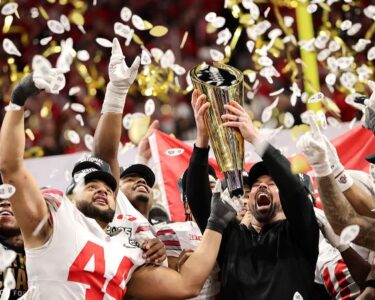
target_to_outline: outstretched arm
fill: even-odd
[[[182,266],[179,273],[171,269],[161,268],[154,268],[147,266],[136,271],[130,281],[128,287],[129,294],[138,298],[145,299],[184,299],[191,298],[198,295],[204,283],[215,264],[218,253],[223,232],[229,222],[234,219],[240,206],[236,202],[229,198],[229,193],[222,193],[218,192],[213,195],[211,207],[211,214],[207,224],[207,228],[198,247]],[[150,282],[155,282],[156,284],[149,285]],[[147,285],[147,290],[143,287]]]
[[[109,75],[110,81],[107,86],[105,97],[102,108],[102,113],[94,137],[94,147],[93,152],[94,156],[98,157],[110,164],[112,173],[119,182],[119,177],[118,150],[121,136],[122,124],[122,116],[127,93],[137,74],[140,61],[139,57],[136,58],[129,69],[126,65],[119,41],[116,37],[113,41],[112,52],[109,65]]]
[[[51,74],[37,75],[33,74],[26,77],[16,86],[12,94],[11,103],[9,107],[14,106],[5,115],[1,129],[0,142],[0,170],[3,182],[14,186],[16,190],[11,199],[12,208],[23,235],[25,246],[31,248],[43,245],[48,239],[53,231],[48,221],[35,233],[34,232],[37,227],[49,215],[47,205],[34,178],[26,168],[23,159],[25,144],[24,119],[24,104],[29,97],[38,93],[40,88],[51,92],[49,85],[52,77],[58,75],[51,70]]]

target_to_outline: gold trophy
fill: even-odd
[[[244,156],[244,141],[242,136],[237,129],[223,127],[221,116],[226,113],[223,104],[228,104],[232,99],[243,106],[243,74],[237,69],[228,65],[216,63],[213,66],[203,63],[190,70],[190,76],[194,87],[206,96],[207,101],[211,104],[204,117],[205,124],[208,130],[210,141],[221,172],[225,173],[224,174],[230,196],[238,196],[243,194],[243,184],[242,175]]]

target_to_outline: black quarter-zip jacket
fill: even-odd
[[[289,161],[276,149],[269,144],[262,158],[271,176],[279,189],[280,200],[286,219],[264,226],[259,233],[252,227],[248,228],[234,221],[230,223],[224,232],[219,254],[218,261],[222,276],[220,299],[292,300],[297,291],[306,300],[311,299],[314,279],[314,272],[318,253],[319,231],[312,204],[301,182],[291,173]],[[208,149],[194,147],[188,170],[186,192],[189,205],[194,216],[203,233],[206,226],[210,211],[211,193],[208,182]]]

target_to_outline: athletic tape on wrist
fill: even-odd
[[[371,288],[375,288],[375,280],[373,279],[365,281],[364,286],[364,288],[371,287]]]
[[[12,92],[11,98],[11,102],[15,104],[20,106],[24,106],[25,103],[28,98],[36,94],[40,91],[35,85],[31,74],[18,83]]]

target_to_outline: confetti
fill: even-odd
[[[166,155],[171,156],[178,156],[184,153],[184,149],[180,148],[172,148],[165,151],[165,153]]]
[[[316,93],[309,98],[307,102],[310,103],[314,103],[321,102],[325,97],[323,93],[321,92],[317,92],[319,93]]]
[[[126,39],[127,39],[133,35],[134,31],[127,25],[123,24],[120,22],[116,22],[114,25],[114,30],[115,34],[120,36]]]
[[[107,39],[103,38],[99,38],[101,37],[97,38],[96,37],[96,42],[101,46],[107,48],[112,48],[112,42]]]
[[[80,138],[77,132],[73,130],[67,130],[66,132],[67,140],[71,142],[73,144],[79,144],[80,142]]]
[[[77,53],[77,58],[81,61],[88,61],[90,59],[90,55],[88,51],[86,50],[79,50]]]
[[[133,15],[131,18],[132,23],[135,28],[139,30],[144,30],[146,29],[145,26],[144,22],[141,17],[137,15]]]
[[[176,74],[177,75],[182,75],[186,73],[186,69],[181,66],[177,64],[173,64],[171,67],[171,68]]]
[[[60,17],[60,22],[63,27],[65,31],[69,31],[71,30],[71,26],[68,18],[63,14]]]
[[[127,130],[131,127],[132,119],[132,114],[129,113],[125,115],[122,122],[124,128]]]
[[[158,48],[152,48],[150,51],[153,58],[154,56],[155,61],[158,61],[156,62],[160,61],[160,60],[163,55],[164,54],[162,50]]]
[[[262,56],[260,57],[259,57],[257,62],[262,66],[267,67],[269,67],[273,65],[273,60],[266,56]]]
[[[151,57],[150,53],[147,49],[143,49],[141,55],[141,65],[147,65],[151,64]]]
[[[328,124],[332,126],[333,127],[338,128],[340,126],[340,122],[335,118],[330,116],[326,118]]]
[[[52,38],[53,37],[49,36],[47,37],[46,37],[40,40],[40,44],[43,46],[47,45],[52,39]]]
[[[337,79],[336,74],[332,73],[331,73],[327,74],[327,75],[325,79],[325,83],[326,81],[327,85],[329,85],[333,86],[335,84],[336,80]]]
[[[33,132],[32,132],[30,128],[27,128],[25,131],[26,136],[32,141],[36,140],[35,139],[35,136]]]
[[[85,126],[84,125],[84,123],[82,115],[78,114],[75,116],[75,119],[79,122],[81,127]]]
[[[318,8],[318,7],[317,5],[313,3],[313,4],[308,5],[307,10],[308,13],[312,14],[316,12]]]
[[[1,10],[1,14],[4,15],[11,15],[15,13],[16,13],[18,6],[18,4],[14,2],[10,3],[8,3],[3,6]]]
[[[370,62],[371,61],[375,59],[375,46],[373,47],[372,47],[368,50],[367,54],[367,58]]]
[[[10,55],[22,56],[21,55],[21,54],[17,48],[11,40],[7,38],[4,38],[3,43],[3,48],[6,53]]]
[[[218,16],[218,18],[217,16],[211,24],[216,28],[220,28],[224,26],[226,21],[224,17],[222,17]]]
[[[350,225],[344,228],[341,233],[340,236],[340,243],[345,245],[348,244],[354,240],[355,240],[358,235],[360,231],[360,226],[355,224],[354,225]]]
[[[123,7],[121,10],[120,15],[121,19],[125,22],[128,22],[130,19],[132,15],[132,14],[131,10],[127,7]]]
[[[340,77],[340,82],[345,88],[349,90],[349,89],[353,88],[353,87],[357,81],[357,78],[353,73],[349,72],[344,72]]]
[[[284,92],[284,88],[282,88],[269,94],[270,97],[271,95],[271,97],[279,95],[283,93]]]
[[[342,22],[340,26],[340,29],[343,31],[345,31],[349,29],[350,27],[351,29],[352,23],[350,20],[346,20]]]
[[[163,68],[169,68],[174,64],[175,60],[175,56],[172,50],[169,49],[161,56],[160,61],[160,66]]]
[[[184,46],[187,40],[188,36],[188,31],[185,31],[185,32],[182,39],[180,46],[180,48],[181,50]]]
[[[149,116],[150,116],[154,113],[155,109],[155,103],[153,99],[148,99],[145,104],[144,110],[146,115]]]
[[[292,26],[294,22],[294,18],[290,16],[284,16],[284,23],[286,27],[290,27]]]
[[[254,49],[255,43],[255,42],[250,40],[246,42],[246,45],[249,52],[252,53]]]
[[[59,34],[65,33],[64,32],[64,27],[59,21],[55,20],[48,20],[47,23],[47,25],[49,29],[52,33]]]
[[[164,26],[159,25],[154,27],[149,31],[149,32],[151,36],[157,37],[161,37],[167,34],[168,30],[168,28]]]
[[[328,48],[331,52],[335,52],[341,49],[341,47],[339,43],[334,40],[330,41],[330,42],[328,46]]]
[[[70,108],[74,111],[78,113],[84,113],[86,110],[85,106],[80,103],[72,103],[70,106]]]
[[[0,199],[7,199],[11,198],[14,194],[16,190],[16,189],[13,185],[9,184],[4,184],[0,185]]]
[[[293,297],[293,300],[303,300],[303,298],[301,294],[297,291],[297,293],[296,291]]]
[[[36,7],[32,7],[30,10],[30,12],[31,18],[32,18],[34,19],[39,17],[39,12],[37,8]]]
[[[264,123],[268,122],[271,118],[272,116],[272,112],[273,108],[272,105],[267,107],[263,110],[261,117],[261,121]]]
[[[207,22],[212,23],[215,19],[217,15],[215,15],[217,14],[213,12],[209,12],[205,17],[205,19]]]
[[[286,112],[284,115],[284,119],[283,123],[286,128],[290,128],[294,125],[295,121],[294,117],[290,112]]]
[[[93,136],[89,134],[85,134],[84,139],[84,143],[86,147],[89,151],[92,151],[93,149],[94,138]]]
[[[347,31],[347,33],[349,36],[353,36],[359,32],[362,27],[363,26],[359,23],[354,23],[356,24],[353,24],[351,28]]]
[[[225,29],[221,31],[218,33],[218,37],[216,41],[216,44],[219,45],[227,45],[232,36],[232,35],[228,28],[225,28]]]

